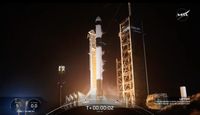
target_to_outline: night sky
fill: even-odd
[[[99,15],[102,19],[104,35],[103,40],[107,45],[102,49],[106,52],[102,59],[106,60],[104,76],[104,85],[105,91],[115,90],[116,86],[116,80],[115,59],[120,57],[120,47],[118,34],[119,30],[119,23],[128,16],[128,12],[127,3],[16,3],[4,3],[0,5],[0,12],[1,16],[0,23],[1,30],[0,43],[0,97],[9,97],[24,96],[22,97],[35,96],[42,97],[47,103],[49,107],[55,107],[58,102],[58,96],[59,92],[57,83],[58,79],[58,65],[66,65],[66,71],[64,75],[65,83],[64,96],[77,91],[87,93],[89,89],[89,41],[87,38],[88,31],[95,28],[95,19]],[[136,3],[133,5],[132,9],[135,20],[142,20],[144,25],[149,81],[150,89],[150,93],[168,93],[169,96],[180,96],[179,90],[179,86],[186,85],[189,96],[200,91],[200,86],[199,53],[200,49],[198,33],[199,22],[197,22],[198,8],[198,4],[182,3]],[[187,21],[181,22],[176,19],[176,11],[180,8],[190,9],[189,17]]]

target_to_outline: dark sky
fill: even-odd
[[[104,85],[111,87],[107,89],[116,88],[115,61],[120,55],[119,39],[118,35],[119,29],[119,24],[128,14],[127,7],[127,3],[4,3],[0,5],[1,20],[0,23],[1,28],[0,45],[0,95],[1,97],[16,96],[39,96],[46,100],[49,106],[55,105],[58,100],[58,88],[57,84],[58,76],[57,67],[62,64],[66,66],[66,71],[64,78],[66,82],[64,94],[66,95],[75,91],[87,92],[89,88],[89,42],[87,38],[87,32],[95,28],[95,18],[99,15],[102,19],[104,35],[102,40],[107,44],[104,48],[105,54],[103,58],[106,60],[104,76]],[[132,10],[136,20],[143,20],[144,26],[144,30],[146,34],[145,39],[147,54],[150,93],[156,93],[165,92],[172,96],[179,96],[179,85],[185,85],[188,90],[188,96],[200,91],[199,76],[200,76],[199,65],[199,56],[198,28],[199,22],[197,22],[198,9],[197,4],[183,3],[134,3]],[[179,8],[183,8],[190,9],[189,17],[187,21],[181,22],[176,19],[176,13]]]

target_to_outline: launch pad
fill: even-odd
[[[75,107],[79,107],[84,106],[88,108],[90,106],[98,106],[96,107],[103,106],[109,106],[119,108],[134,108],[138,107],[141,109],[146,110],[136,104],[140,103],[144,103],[146,102],[142,102],[146,99],[145,94],[144,92],[143,95],[136,95],[136,91],[137,93],[135,82],[136,74],[135,72],[137,67],[133,65],[133,61],[136,61],[133,56],[132,49],[133,28],[134,28],[131,20],[130,3],[129,6],[129,15],[120,25],[120,30],[119,34],[120,40],[121,58],[120,60],[116,60],[117,82],[118,94],[115,96],[108,96],[103,93],[103,73],[104,69],[103,67],[104,63],[103,56],[104,54],[103,47],[105,44],[102,40],[103,31],[102,30],[102,25],[101,27],[102,22],[101,18],[97,15],[95,22],[95,30],[90,30],[88,33],[87,37],[89,40],[89,59],[90,81],[90,86],[89,90],[87,94],[84,94],[80,92],[77,92],[68,96],[66,96],[66,100],[65,104],[56,109],[65,108],[63,109],[68,110]],[[143,99],[142,101],[141,100],[137,100],[135,99],[139,97]],[[139,78],[144,81],[143,78]],[[142,85],[141,88],[145,88]],[[145,90],[143,89],[143,91],[147,91]],[[54,111],[50,112],[51,113]]]
[[[104,62],[102,57],[104,53],[102,50],[102,46],[104,46],[104,44],[102,41],[102,34],[103,34],[101,25],[102,21],[100,17],[98,16],[95,21],[96,25],[95,26],[95,30],[90,30],[87,37],[89,40],[89,55],[90,75],[90,89],[88,93],[86,94],[80,93],[82,92],[78,92],[68,95],[70,96],[66,96],[66,103],[61,106],[55,109],[47,114],[48,115],[60,109],[64,109],[66,110],[70,109],[74,107],[87,106],[85,107],[91,106],[95,106],[93,105],[100,106],[106,106],[110,105],[112,107],[121,107],[123,102],[117,101],[117,99],[112,98],[108,98],[107,96],[103,94],[103,89],[102,84],[103,86],[103,73],[104,69],[103,68]]]

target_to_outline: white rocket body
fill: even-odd
[[[103,57],[102,48],[103,43],[102,40],[102,32],[103,34],[101,24],[101,18],[98,16],[96,19],[95,24],[96,22],[96,29],[95,27],[96,35],[96,72],[97,88],[97,97],[99,96],[103,96],[103,90],[102,86],[103,76],[103,62],[102,55]]]
[[[98,16],[95,21],[96,23],[96,29],[95,27],[96,34],[96,38],[102,38],[102,32],[101,21],[102,21],[100,17]]]

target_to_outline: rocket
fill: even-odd
[[[93,30],[89,31],[89,37],[90,49],[89,53],[90,57],[90,92],[89,90],[88,95],[92,98],[99,98],[103,96],[103,90],[102,86],[103,78],[103,61],[102,57],[103,53],[102,51],[102,47],[104,43],[102,41],[102,33],[103,35],[102,29],[101,22],[102,24],[101,18],[98,16],[95,21],[96,25],[95,26],[95,31]]]
[[[98,16],[96,19],[95,24],[96,22],[96,29],[95,27],[96,35],[96,72],[97,88],[97,97],[103,96],[103,90],[102,86],[103,78],[103,63],[102,54],[103,56],[102,48],[103,44],[102,39],[102,34],[103,34],[101,25],[102,21],[100,17]]]

